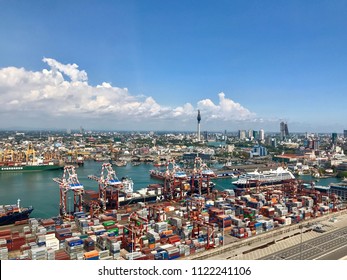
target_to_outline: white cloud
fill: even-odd
[[[224,93],[222,92],[218,94],[219,98],[219,104],[215,104],[209,99],[205,99],[198,102],[198,106],[201,111],[202,115],[206,116],[207,120],[216,119],[226,121],[236,121],[249,120],[255,116],[255,114],[251,112],[240,104],[233,101],[233,100],[226,98]]]
[[[225,121],[237,121],[254,119],[255,115],[241,105],[226,97],[224,93],[219,93],[219,103],[215,104],[209,99],[199,101],[196,107],[189,103],[173,108],[160,105],[156,100],[151,97],[131,95],[127,88],[120,88],[113,86],[109,82],[104,82],[100,85],[94,86],[88,84],[88,74],[83,70],[79,70],[77,64],[63,64],[51,58],[42,59],[51,68],[35,72],[26,70],[22,68],[10,67],[0,69],[0,100],[3,105],[1,114],[11,114],[14,125],[17,117],[17,123],[23,122],[23,115],[33,119],[42,116],[50,118],[61,127],[74,120],[78,123],[82,120],[91,121],[109,119],[110,123],[115,122],[122,124],[133,122],[141,122],[138,128],[149,129],[149,127],[145,127],[146,122],[162,122],[176,120],[177,127],[165,127],[171,129],[179,129],[179,123],[195,120],[198,107],[201,111],[203,121],[207,123],[214,120]]]
[[[87,74],[83,69],[82,71],[78,70],[78,65],[74,64],[67,64],[65,65],[59,62],[54,59],[48,58],[43,58],[43,62],[47,63],[51,68],[52,70],[53,75],[59,74],[58,75],[60,76],[61,72],[62,73],[66,75],[70,78],[72,82],[74,82],[78,81],[83,82],[88,80]]]

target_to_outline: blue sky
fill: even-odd
[[[0,1],[0,101],[4,106],[0,113],[0,128],[20,127],[27,128],[77,128],[81,125],[88,129],[154,129],[196,130],[196,109],[202,110],[202,130],[213,130],[264,129],[268,131],[279,131],[279,121],[287,120],[290,131],[313,132],[341,132],[346,129],[347,55],[347,1],[105,1]]]

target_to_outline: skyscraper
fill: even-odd
[[[197,138],[199,142],[200,140],[200,123],[201,119],[200,110],[198,110],[198,114],[197,119],[198,122],[197,127]]]
[[[246,139],[246,131],[244,130],[239,130],[239,139],[242,140]]]
[[[265,137],[265,133],[263,129],[262,128],[259,132],[259,139],[260,141],[264,141]]]
[[[280,125],[280,132],[281,140],[285,140],[289,135],[289,132],[287,123],[281,122]]]

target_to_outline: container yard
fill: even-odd
[[[289,226],[341,211],[345,209],[338,196],[332,193],[322,193],[316,190],[313,186],[309,188],[297,180],[290,180],[281,184],[263,187],[246,188],[224,191],[214,191],[209,194],[195,194],[191,196],[152,203],[140,202],[115,209],[108,209],[92,214],[82,210],[56,218],[46,219],[31,218],[11,226],[2,227],[0,231],[0,259],[37,260],[168,260],[189,258],[199,253],[257,236]]]

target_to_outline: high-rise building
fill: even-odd
[[[259,138],[259,132],[255,130],[253,132],[253,138],[256,140],[260,139]]]
[[[260,141],[264,141],[265,137],[265,133],[263,129],[262,128],[259,132],[259,139]]]
[[[208,139],[208,132],[206,131],[203,132],[204,140],[207,141]]]
[[[313,149],[317,151],[318,149],[319,151],[320,141],[319,139],[315,139],[314,141],[313,139]]]
[[[289,137],[289,134],[288,125],[286,122],[284,126],[285,130],[285,137]]]
[[[277,147],[277,143],[276,138],[272,138],[271,141],[271,146],[276,148]]]
[[[285,129],[284,127],[285,123],[283,122],[281,122],[280,125],[280,139],[283,140],[284,139],[284,135],[285,131],[284,133]]]
[[[248,131],[248,138],[251,139],[252,139],[253,135],[253,130],[251,129],[249,130]]]
[[[199,142],[200,140],[200,123],[201,119],[200,110],[198,110],[198,114],[197,119],[198,122],[197,127],[197,138]]]
[[[252,151],[253,155],[256,155],[261,157],[266,156],[267,156],[268,152],[266,148],[260,145],[257,145],[253,147]]]
[[[337,133],[332,133],[332,142],[333,144],[337,144]]]
[[[246,137],[246,131],[244,130],[239,130],[239,138],[240,140],[244,140]]]
[[[289,132],[287,123],[281,122],[280,125],[280,132],[281,140],[285,140],[289,135]]]
[[[344,133],[344,138],[347,138],[347,130],[344,130],[343,135]]]

